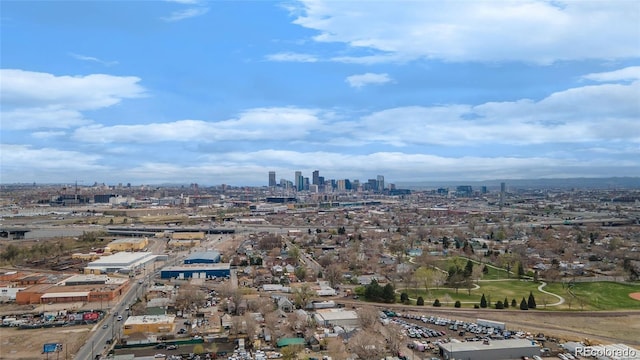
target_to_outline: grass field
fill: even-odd
[[[569,287],[560,283],[555,283],[547,285],[546,290],[557,294],[564,297],[566,302],[558,309],[593,310],[606,310],[629,309],[640,310],[640,301],[630,298],[628,293],[640,292],[640,283],[630,284],[623,284],[611,282],[593,282],[589,283],[576,283],[571,286],[571,292],[569,292]]]
[[[539,284],[529,281],[511,280],[503,281],[479,282],[480,289],[469,290],[465,288],[459,288],[457,294],[454,289],[431,289],[428,293],[424,289],[413,289],[405,290],[411,298],[423,297],[426,304],[431,304],[437,297],[444,306],[452,306],[456,300],[463,302],[462,307],[473,307],[473,304],[479,304],[483,293],[487,299],[493,306],[497,300],[503,301],[507,297],[510,305],[512,299],[516,299],[518,306],[523,296],[526,300],[532,291],[539,307],[543,307],[544,302],[549,303],[557,302],[556,298],[542,293],[537,290]]]
[[[411,299],[415,299],[419,296],[423,297],[426,305],[431,305],[436,298],[445,306],[452,306],[456,300],[461,301],[463,307],[467,308],[479,303],[483,293],[492,306],[499,300],[503,301],[506,296],[511,306],[511,300],[515,299],[518,305],[523,298],[527,299],[530,292],[534,295],[538,309],[557,310],[607,310],[630,309],[640,310],[640,301],[629,298],[629,293],[640,292],[640,284],[623,284],[608,282],[578,283],[572,286],[571,292],[560,283],[548,284],[543,290],[565,297],[565,304],[547,307],[546,305],[555,303],[559,300],[553,296],[537,291],[539,284],[530,281],[509,280],[505,281],[480,281],[478,289],[472,289],[469,293],[468,289],[462,288],[458,289],[458,293],[452,288],[431,289],[427,293],[424,288],[420,289],[405,289]]]
[[[482,280],[489,280],[512,279],[518,277],[512,273],[510,277],[505,269],[501,269],[488,266],[488,272],[482,276]],[[436,261],[436,266],[443,270],[447,271],[451,265],[458,263],[458,266],[464,266],[467,260],[462,258],[455,257],[451,257],[446,259],[440,259]],[[480,263],[474,262],[474,266],[479,266]]]

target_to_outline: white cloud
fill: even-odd
[[[73,53],[70,53],[70,57],[71,56],[79,60],[85,61],[94,62],[101,64],[108,67],[113,66],[118,64],[118,61],[105,61],[95,57],[82,55]]]
[[[637,101],[640,91],[640,81],[629,85],[607,84],[575,88],[555,93],[537,102],[527,99],[511,102],[491,102],[475,106],[462,104],[427,107],[419,106],[402,107],[383,110],[365,116],[357,122],[361,125],[349,135],[357,140],[365,140],[371,143],[384,143],[398,146],[434,144],[452,146],[490,144],[524,145],[554,143],[575,143],[595,141],[615,141],[620,140],[640,142],[640,128],[637,124],[640,114],[640,105]]]
[[[141,79],[131,76],[124,77],[101,74],[95,74],[83,76],[56,76],[52,74],[12,69],[0,69],[0,86],[2,90],[2,104],[17,107],[37,107],[56,106],[62,108],[78,110],[92,110],[109,106],[119,103],[122,99],[144,97],[145,89],[138,84]]]
[[[270,61],[285,62],[303,62],[310,63],[318,61],[317,57],[313,55],[300,53],[285,52],[283,53],[271,54],[266,56],[266,59]]]
[[[625,68],[609,72],[595,73],[588,74],[582,77],[584,79],[602,82],[621,81],[627,81],[640,80],[640,66],[631,66]]]
[[[79,127],[72,136],[81,142],[110,143],[198,142],[209,143],[224,141],[269,141],[278,140],[289,146],[294,142],[317,145],[331,145],[349,147],[374,144],[398,147],[431,145],[458,146],[475,146],[487,144],[513,145],[517,146],[537,144],[624,141],[640,143],[640,127],[636,126],[640,115],[640,81],[627,84],[601,84],[578,87],[556,92],[538,101],[527,99],[505,102],[489,102],[477,105],[453,104],[434,106],[409,106],[385,109],[362,115],[335,110],[327,111],[289,107],[251,109],[239,114],[236,118],[218,121],[185,120],[163,123],[107,126],[97,125]],[[366,81],[362,79],[354,85],[364,86]]]
[[[66,109],[54,106],[48,106],[43,108],[21,108],[9,111],[1,112],[2,118],[2,128],[6,130],[20,130],[35,129],[43,127],[50,128],[71,128],[91,123],[83,117],[81,113],[75,110]]]
[[[483,157],[477,156],[447,157],[415,153],[393,152],[379,152],[356,155],[349,155],[337,152],[321,152],[287,151],[266,149],[252,152],[226,152],[210,154],[199,160],[197,164],[182,164],[163,162],[145,162],[129,170],[124,169],[118,172],[118,179],[125,178],[129,180],[150,183],[183,182],[242,184],[265,184],[267,171],[275,170],[278,178],[292,179],[294,170],[299,170],[308,175],[315,169],[321,169],[321,174],[329,178],[342,179],[346,178],[364,180],[378,174],[386,174],[388,182],[403,181],[446,180],[491,180],[499,178],[519,179],[580,176],[593,176],[595,169],[613,170],[609,160],[596,158],[585,161],[580,161],[570,158],[560,159],[542,156],[530,157]],[[630,176],[640,176],[640,161],[621,161],[614,165],[616,173],[606,173]],[[184,178],[188,173],[188,181]]]
[[[352,87],[359,88],[369,85],[378,85],[387,83],[392,81],[388,74],[384,73],[379,74],[373,73],[367,73],[363,74],[353,75],[347,77],[345,81]]]
[[[183,20],[190,18],[197,17],[205,14],[209,11],[209,7],[194,7],[172,12],[169,16],[160,18],[167,22],[175,22]]]
[[[156,123],[136,125],[125,125],[107,126],[97,125],[78,128],[74,134],[74,138],[80,141],[101,143],[118,142],[146,143],[172,141],[182,142],[199,141],[203,142],[278,139],[279,140],[294,140],[304,138],[314,129],[320,125],[320,120],[317,115],[318,110],[291,108],[258,108],[248,110],[240,114],[238,118],[214,122],[210,122],[199,120],[183,120],[166,123]]]
[[[302,7],[293,12],[298,15],[293,23],[319,32],[313,39],[319,42],[334,42],[348,44],[354,53],[333,58],[349,62],[407,61],[417,59],[439,59],[447,61],[520,61],[547,64],[558,60],[611,59],[631,58],[640,56],[637,25],[640,21],[640,7],[633,1],[606,2],[598,1],[574,1],[562,3],[538,0],[524,1],[475,1],[457,2],[435,1],[414,1],[398,3],[391,1],[370,1],[365,3],[349,1],[300,0]],[[366,50],[366,54],[359,54],[358,50]]]
[[[20,175],[20,169],[32,169],[37,171],[37,169],[55,170],[59,169],[65,172],[106,169],[106,167],[98,164],[102,158],[98,155],[81,152],[61,150],[53,148],[36,148],[26,145],[0,144],[0,152],[2,155],[2,172],[11,172]]]
[[[32,137],[39,139],[47,139],[65,136],[67,132],[61,131],[36,131],[31,134]]]
[[[56,76],[52,74],[12,69],[0,69],[0,80],[2,112],[0,113],[3,129],[18,130],[45,128],[69,128],[89,124],[89,120],[85,119],[81,112],[88,110],[95,110],[120,103],[124,99],[145,97],[145,89],[137,83],[141,80],[136,77],[123,77],[100,74],[95,74],[83,76]]]

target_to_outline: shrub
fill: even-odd
[[[401,293],[400,299],[403,304],[407,304],[409,301],[409,297],[407,293],[403,292],[404,293]]]
[[[461,302],[458,300],[457,300],[454,305],[455,308],[460,308],[461,306]]]
[[[416,300],[416,305],[421,306],[425,305],[424,304],[424,299],[422,297],[418,297],[417,302]]]
[[[434,307],[441,307],[441,303],[440,303],[439,299],[435,299],[434,303],[433,304]]]

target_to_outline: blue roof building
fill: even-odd
[[[230,263],[217,263],[215,264],[198,264],[187,266],[169,266],[162,269],[160,274],[162,279],[178,278],[178,279],[201,278],[203,279],[212,278],[230,277]]]
[[[219,263],[221,259],[220,253],[216,251],[204,251],[200,252],[196,252],[191,254],[184,260],[184,264],[208,264]]]

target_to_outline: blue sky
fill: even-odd
[[[1,97],[0,182],[143,184],[176,183],[266,185],[268,170],[291,181],[297,169],[308,177],[315,168],[326,178],[370,179],[381,173],[388,182],[626,176],[640,176],[640,4],[636,1],[215,1],[5,1],[0,1],[0,93]]]

